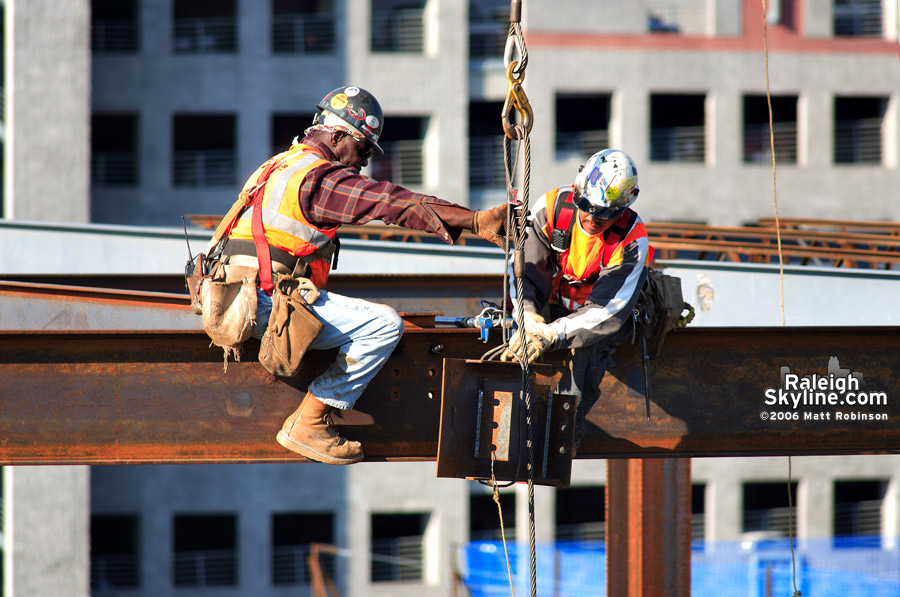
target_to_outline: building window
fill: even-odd
[[[744,123],[744,140],[743,159],[745,163],[772,163],[768,102],[765,95],[748,95],[743,97]],[[781,164],[797,164],[797,130],[797,96],[772,96],[772,132],[777,162]]]
[[[139,533],[139,518],[135,515],[92,515],[91,520],[90,534],[91,552],[91,588],[95,590],[125,588],[134,588],[140,586]]]
[[[97,54],[118,53],[131,53],[139,51],[139,31],[138,8],[137,0],[91,0],[91,39],[92,51]]]
[[[706,485],[702,483],[696,483],[691,485],[691,539],[693,544],[698,545],[702,550],[702,545],[705,540],[705,493]]]
[[[173,584],[177,587],[237,586],[237,536],[235,515],[176,515],[174,519],[174,553]]]
[[[610,94],[574,95],[557,94],[556,99],[556,143],[557,159],[575,157],[583,161],[598,151],[609,147]]]
[[[503,57],[509,29],[509,3],[504,0],[479,1],[477,2],[469,1],[469,59],[487,59]]]
[[[311,584],[312,578],[309,567],[310,545],[314,543],[334,545],[334,516],[330,513],[286,513],[272,515],[272,584],[277,585],[288,585]],[[333,580],[335,576],[335,558],[334,554],[320,553],[318,559],[323,573]]]
[[[503,102],[472,102],[469,107],[469,187],[476,189],[483,189],[494,188],[505,189],[506,185],[505,165],[503,156],[504,148],[504,135],[500,119]]]
[[[428,521],[428,514],[373,514],[371,520],[371,582],[421,581],[423,577],[423,538]]]
[[[91,184],[96,187],[124,187],[137,185],[137,140],[138,118],[136,114],[120,114],[116,115],[94,114],[91,120]]]
[[[305,130],[311,125],[314,114],[311,112],[307,113],[277,113],[272,115],[271,124],[272,156],[289,149],[295,137],[302,141]]]
[[[888,483],[885,481],[876,480],[872,481],[834,481],[834,547],[881,547],[881,510]]]
[[[679,3],[666,0],[648,0],[647,7],[648,30],[652,32],[675,33],[680,32],[680,6],[684,3]]]
[[[424,0],[372,0],[371,7],[371,48],[373,52],[395,52],[422,53],[424,46]]]
[[[469,536],[471,541],[499,541],[503,538],[501,532],[499,511],[491,493],[477,493],[470,495],[470,529]],[[500,505],[502,509],[505,537],[507,541],[515,541],[515,519],[516,493],[500,493]]]
[[[833,9],[834,35],[839,36],[880,38],[882,34],[882,0],[834,0]]]
[[[886,98],[868,97],[835,97],[834,112],[835,123],[834,134],[834,161],[838,164],[850,163],[857,164],[881,164],[882,156],[882,126],[887,104]]]
[[[796,533],[796,506],[797,482],[792,482],[789,490],[786,483],[780,482],[744,483],[743,490],[743,532],[769,532],[786,536],[789,532],[789,520],[790,504],[794,505],[794,528]]]
[[[178,53],[234,53],[237,49],[237,24],[235,0],[174,0],[173,5],[174,12],[173,27],[173,52]]]
[[[377,180],[388,181],[405,186],[421,186],[424,182],[424,161],[423,157],[424,135],[429,119],[421,117],[390,117],[390,127],[386,127],[379,141],[379,145],[384,149],[384,155],[375,153],[370,161],[372,170],[371,176]]]
[[[302,54],[334,52],[335,46],[335,21],[333,0],[272,0],[272,53]]]
[[[562,488],[556,489],[556,511],[555,516],[557,541],[603,541],[605,537],[605,485]]]
[[[177,187],[231,186],[235,184],[235,117],[231,115],[175,115],[173,121],[173,184]]]
[[[650,156],[652,161],[669,162],[703,162],[705,158],[705,96],[692,94],[652,94],[651,99]]]

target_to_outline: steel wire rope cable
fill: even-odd
[[[767,11],[766,0],[762,0],[763,41],[765,64],[766,97],[767,99],[770,148],[772,159],[772,187],[774,212],[779,264],[779,281],[781,320],[781,325],[785,328],[784,291],[784,267],[778,210],[776,178],[776,168],[777,164],[774,143],[774,130],[769,75],[769,60],[767,38]],[[793,593],[791,597],[801,597],[801,591],[797,589],[796,570],[796,561],[793,543],[793,506],[791,493],[792,475],[791,456],[788,455],[788,473],[787,486],[789,509],[789,544],[791,556]]]

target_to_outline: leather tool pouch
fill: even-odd
[[[214,344],[223,348],[225,355],[225,367],[227,371],[228,356],[233,355],[236,361],[240,360],[241,345],[250,337],[256,319],[257,301],[256,289],[257,269],[245,266],[225,265],[220,262],[215,265],[211,275],[202,279],[199,292],[202,311],[202,321],[204,329]]]
[[[266,330],[260,344],[259,361],[267,371],[277,376],[288,377],[296,375],[299,370],[302,359],[310,345],[322,329],[323,324],[313,313],[301,293],[300,280],[291,276],[282,275],[277,277],[273,293],[272,309]]]

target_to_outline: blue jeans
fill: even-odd
[[[387,306],[320,290],[320,296],[310,307],[317,318],[323,322],[324,326],[309,348],[321,350],[339,348],[336,360],[326,371],[311,382],[308,391],[325,404],[342,410],[351,409],[366,387],[384,364],[400,340],[404,329],[403,321],[395,310]],[[252,332],[252,337],[261,338],[264,334],[272,308],[272,298],[257,288],[258,299],[256,324]]]

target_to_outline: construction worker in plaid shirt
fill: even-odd
[[[266,180],[262,218],[275,272],[290,273],[299,259],[305,275],[318,290],[318,297],[309,301],[311,310],[325,325],[309,348],[314,349],[338,349],[337,359],[326,371],[311,382],[299,407],[285,422],[276,439],[284,447],[310,459],[331,464],[350,464],[364,459],[361,443],[341,437],[333,427],[332,410],[349,410],[391,354],[403,332],[403,320],[388,306],[332,293],[324,289],[335,249],[335,234],[341,225],[356,225],[375,220],[432,233],[451,245],[466,229],[499,246],[505,233],[507,204],[485,211],[473,211],[433,196],[419,194],[386,181],[379,182],[359,173],[374,152],[384,153],[378,142],[384,126],[383,112],[375,96],[360,87],[348,86],[333,90],[316,106],[319,111],[302,139],[295,139],[292,147],[275,158],[283,162]],[[231,231],[225,250],[230,259],[256,259],[249,209]],[[265,332],[273,298],[258,287],[257,319],[252,335],[260,339]],[[255,185],[262,167],[248,179],[245,190]]]

